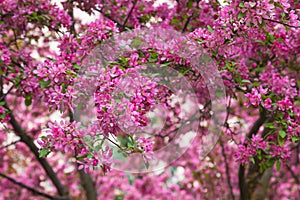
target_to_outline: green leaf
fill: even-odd
[[[238,15],[238,20],[239,20],[245,16],[246,16],[246,12],[244,13],[240,12]]]
[[[284,144],[284,140],[280,135],[278,138],[278,144],[281,146],[285,145]]]
[[[73,69],[79,69],[77,70],[81,69],[81,66],[77,64],[74,64],[73,67]]]
[[[280,3],[276,2],[274,2],[274,6],[277,7],[284,9]]]
[[[257,152],[257,156],[259,160],[262,160],[262,157],[261,150],[258,149]]]
[[[170,65],[172,62],[166,62],[168,63],[164,63],[159,66],[164,67],[165,67]]]
[[[95,146],[94,149],[96,151],[100,151],[102,148],[102,146],[103,145],[99,144]]]
[[[133,184],[134,180],[133,176],[129,173],[127,171],[126,174],[128,180],[131,186]]]
[[[266,123],[265,126],[267,128],[274,129],[275,127],[273,123]]]
[[[46,156],[50,153],[48,149],[44,148],[40,151],[39,156],[40,158]]]
[[[291,140],[292,138],[292,142],[296,143],[299,139],[297,136],[292,136]]]
[[[33,18],[37,18],[38,15],[37,12],[33,12],[32,15]]]
[[[41,136],[41,138],[46,140],[49,139],[45,136]]]
[[[267,33],[266,36],[267,40],[271,42],[272,44],[274,41],[274,35]]]
[[[239,5],[239,7],[244,8],[244,2],[241,2]]]
[[[213,34],[214,31],[213,30],[211,26],[209,25],[207,25],[207,27],[210,33]]]
[[[25,104],[26,106],[30,106],[32,102],[32,95],[30,94],[26,94],[25,99]]]
[[[5,102],[3,100],[1,103],[0,101],[0,106],[4,106],[5,104]]]
[[[259,28],[263,28],[266,24],[265,20],[262,19],[262,23],[258,23]]]
[[[189,9],[193,8],[193,0],[189,0],[186,5],[188,9],[189,7]]]
[[[253,164],[255,164],[255,160],[254,159],[251,155],[250,158],[250,159]]]
[[[147,161],[146,160],[145,165],[146,169],[149,169],[149,162]]]
[[[48,87],[50,83],[50,80],[46,81],[42,80],[39,81],[40,85],[41,90],[42,89]]]
[[[215,91],[215,95],[219,98],[223,97],[224,95],[224,91],[220,88],[219,88]]]
[[[251,81],[246,79],[244,79],[240,82],[245,83],[251,83]]]
[[[274,162],[274,159],[271,159],[267,161],[266,164],[266,168],[265,169],[269,167],[273,166]]]
[[[5,112],[4,114],[2,114],[0,115],[0,119],[4,119],[6,116]]]
[[[279,133],[279,134],[281,138],[285,138],[286,136],[286,132],[284,130],[280,130]]]
[[[276,162],[276,170],[279,171],[281,167],[281,163],[278,159]]]
[[[130,46],[136,48],[140,46],[143,42],[141,39],[142,38],[136,38],[131,42]]]

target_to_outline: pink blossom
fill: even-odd
[[[261,95],[257,90],[256,88],[252,88],[252,92],[250,93],[245,94],[245,96],[249,99],[249,103],[247,103],[248,108],[251,105],[255,106],[253,107],[258,107],[258,106],[261,102]]]
[[[137,140],[138,148],[140,148],[142,150],[144,159],[147,160],[153,159],[154,154],[153,149],[154,142],[149,139],[147,139],[142,137]]]
[[[269,98],[268,98],[264,100],[264,106],[266,109],[270,109],[272,106],[272,100]]]

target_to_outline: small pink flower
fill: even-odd
[[[285,100],[278,101],[278,110],[284,111],[289,110],[293,108],[293,105],[291,101],[287,98],[283,99]]]
[[[237,152],[235,152],[234,157],[237,162],[241,162],[241,164],[248,163],[250,159],[249,157],[251,156],[251,155],[248,148],[243,145],[239,145],[238,148]]]
[[[146,161],[153,159],[153,154],[154,154],[153,150],[153,146],[154,142],[149,139],[147,139],[142,137],[137,140],[138,146],[139,148],[143,150],[143,156]]]
[[[264,100],[264,106],[266,109],[270,109],[272,106],[272,100],[269,98],[268,98]]]
[[[255,106],[253,107],[258,107],[259,103],[260,105],[261,100],[261,96],[259,92],[258,92],[256,88],[252,88],[252,92],[250,93],[245,94],[245,96],[249,99],[249,103],[245,104],[249,107],[251,105]]]
[[[289,150],[288,146],[272,145],[270,148],[270,154],[275,157],[280,158],[284,161],[285,161],[290,158],[291,154],[290,149]]]
[[[264,150],[268,147],[268,143],[263,140],[263,138],[258,135],[254,135],[251,140],[251,147],[255,149],[259,148],[263,150]]]

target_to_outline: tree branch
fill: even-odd
[[[97,200],[97,192],[92,179],[90,175],[84,172],[84,170],[77,170],[79,172],[81,184],[84,189],[86,198],[88,200]],[[70,122],[72,122],[76,119],[74,119],[74,115],[69,108],[68,115],[69,113]],[[78,169],[78,167],[76,168]]]
[[[184,26],[182,30],[182,33],[186,31],[188,25],[193,16],[193,15],[194,14],[190,15],[187,19],[186,24],[185,22]]]
[[[267,21],[273,22],[276,23],[281,24],[285,26],[287,26],[293,28],[300,28],[300,26],[296,26],[287,24],[283,22],[278,21],[271,19],[265,18],[261,18]]]
[[[8,91],[4,94],[1,95],[0,100],[1,102],[7,95],[8,94],[12,91],[12,90],[14,87],[14,85],[12,85]]]
[[[291,174],[297,184],[300,185],[300,179],[299,178],[294,172],[291,168],[290,166],[286,165],[286,166],[288,170]]]
[[[240,193],[240,199],[243,200],[248,200],[250,197],[249,190],[248,192],[247,184],[245,178],[245,169],[244,165],[240,165],[239,168],[238,177]],[[264,123],[267,119],[266,112],[264,109],[260,112],[260,115],[258,119],[255,122],[247,135],[247,139],[249,139],[258,132],[260,128]]]
[[[134,0],[133,3],[133,7],[132,5],[131,9],[128,14],[123,24],[123,27],[125,27],[127,22],[128,21],[130,16],[131,16],[132,13],[134,8],[135,8],[137,1],[138,0]]]
[[[12,142],[9,144],[5,145],[1,147],[0,148],[0,149],[4,149],[19,142],[21,141],[19,140],[15,140],[17,141]]]
[[[22,183],[17,181],[14,179],[10,177],[5,175],[5,174],[0,173],[0,176],[8,180],[14,184],[26,189],[34,194],[45,197],[45,198],[53,200],[58,200],[58,199],[62,200],[66,198],[60,197],[55,197],[45,193],[38,191],[37,190]]]
[[[227,182],[229,187],[231,199],[234,200],[235,198],[234,199],[233,188],[231,183],[231,179],[229,169],[229,165],[227,159],[227,157],[225,151],[224,145],[222,139],[220,139],[220,143],[222,150],[222,154],[224,158],[225,166],[226,170]]]
[[[266,111],[264,109],[260,112],[260,116],[259,117],[255,122],[251,129],[247,135],[247,139],[253,138],[251,137],[256,134],[257,134],[257,133],[262,125],[263,125],[266,120],[267,120]]]
[[[257,200],[264,200],[267,194],[267,191],[270,180],[272,175],[273,169],[273,167],[270,167],[265,171],[260,180],[258,186],[255,190],[253,196],[254,199]]]
[[[97,200],[97,193],[95,188],[94,185],[93,181],[90,175],[84,172],[84,170],[78,170],[80,176],[81,184],[85,191],[86,198],[89,200]]]
[[[123,29],[128,28],[129,29],[133,29],[131,27],[125,26],[121,23],[113,18],[109,15],[103,12],[102,10],[95,8],[95,10],[102,14],[104,17],[112,21],[118,25],[116,26],[118,26]]]
[[[246,190],[245,172],[245,167],[244,165],[240,165],[239,168],[238,175],[238,179],[240,194],[240,200],[245,200],[247,195]]]
[[[12,110],[9,108],[7,103],[6,101],[4,106],[8,111],[10,117],[10,121],[9,121],[12,126],[15,133],[17,135],[20,137],[20,141],[24,142],[29,148],[34,155],[45,171],[48,177],[49,177],[56,188],[59,195],[63,196],[67,195],[67,192],[59,180],[56,173],[53,170],[45,158],[40,158],[39,155],[39,150],[35,144],[34,144],[33,140],[22,128],[18,122],[13,114]]]

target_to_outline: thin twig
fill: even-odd
[[[121,23],[115,19],[110,16],[110,15],[103,12],[102,10],[95,8],[95,10],[102,14],[104,17],[112,21],[118,25],[116,26],[120,26],[118,27],[125,29],[123,28],[133,29],[131,27],[125,26]]]
[[[133,5],[131,8],[131,9],[128,14],[123,24],[123,27],[125,27],[127,22],[129,19],[132,13],[134,8],[135,8],[137,1],[138,0],[134,0]]]
[[[72,24],[71,25],[70,30],[73,35],[76,36],[75,23],[74,12],[73,5],[73,1],[71,1],[67,4],[69,4],[68,7],[68,12],[67,12],[71,19]]]
[[[286,23],[271,19],[265,18],[261,18],[267,21],[268,21],[276,23],[281,24],[285,26],[287,26],[293,28],[300,28],[300,26],[296,26],[288,24],[286,24]]]
[[[14,86],[15,85],[11,86],[9,90],[4,94],[2,94],[1,98],[0,96],[0,101],[1,101],[5,98],[7,94],[9,94],[14,87]]]
[[[129,155],[128,152],[125,151],[120,145],[113,141],[108,137],[105,136],[104,139],[106,139],[110,142],[116,146],[123,152],[127,155]]]
[[[14,184],[26,189],[34,194],[45,197],[45,198],[53,200],[57,200],[59,199],[61,200],[65,198],[61,197],[55,197],[45,193],[38,191],[37,190],[22,183],[17,181],[14,179],[2,173],[0,173],[0,176],[8,180]]]
[[[229,169],[229,165],[227,159],[226,152],[225,154],[225,149],[222,139],[220,139],[220,143],[222,150],[222,154],[224,158],[225,166],[226,170],[227,182],[229,187],[231,199],[234,200],[233,187],[231,181],[231,179]]]
[[[11,143],[4,146],[0,147],[0,149],[4,149],[19,142],[20,142],[20,140],[16,140],[18,141],[15,141]]]
[[[193,16],[193,14],[191,14],[187,19],[186,24],[185,22],[184,26],[182,30],[182,33],[186,31],[187,27]]]
[[[292,176],[295,180],[297,184],[300,184],[300,179],[299,178],[294,172],[289,165],[286,165],[286,166],[288,170],[291,174]]]

